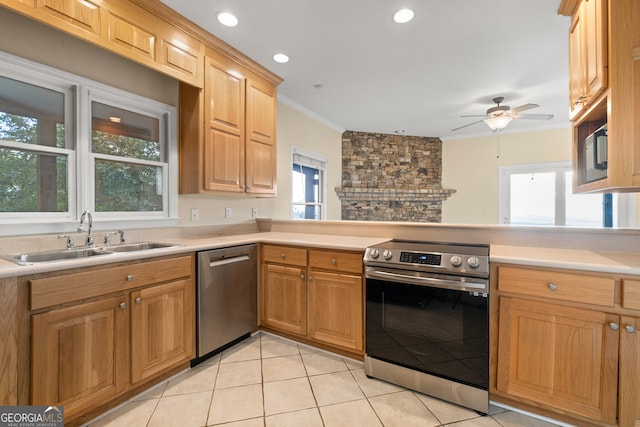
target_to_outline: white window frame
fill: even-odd
[[[0,213],[0,224],[12,226],[0,227],[0,236],[66,232],[76,230],[81,213],[88,209],[94,217],[94,230],[106,230],[118,228],[143,228],[176,226],[178,222],[178,150],[177,111],[175,107],[121,90],[80,76],[30,61],[4,52],[0,52],[0,75],[16,80],[65,93],[65,115],[66,149],[5,141],[0,141],[0,147],[68,156],[67,174],[68,190],[68,212]],[[160,134],[166,138],[164,159],[160,162],[150,162],[133,159],[125,159],[136,164],[151,164],[163,167],[163,212],[94,212],[94,159],[109,157],[91,153],[91,104],[93,100],[159,118],[161,125]]]
[[[320,207],[320,216],[319,220],[326,219],[326,207],[327,181],[326,177],[327,165],[327,157],[323,155],[306,150],[295,146],[291,146],[291,159],[289,171],[291,178],[291,187],[293,190],[293,176],[291,172],[294,164],[298,164],[316,169],[320,172],[319,198],[320,200],[318,203],[312,204]],[[290,197],[290,216],[293,220],[293,212],[294,206],[306,206],[311,204],[309,203],[293,203],[293,194]]]

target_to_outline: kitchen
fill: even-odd
[[[596,230],[532,230],[527,228],[511,230],[499,226],[471,227],[462,225],[456,226],[431,227],[408,224],[391,224],[383,228],[357,223],[324,222],[317,224],[293,224],[281,218],[288,218],[288,204],[274,203],[275,199],[263,198],[241,198],[229,196],[216,196],[213,209],[208,195],[180,195],[179,218],[191,218],[191,209],[199,209],[202,220],[198,223],[183,220],[178,224],[185,228],[198,225],[213,225],[212,230],[222,230],[228,225],[240,231],[250,220],[252,208],[257,206],[258,216],[275,218],[269,223],[272,231],[289,231],[299,233],[313,232],[366,237],[394,238],[414,238],[416,230],[426,238],[443,241],[447,240],[489,242],[493,245],[507,245],[576,248],[617,252],[633,251],[635,232],[619,230],[600,231]],[[111,63],[118,72],[111,71],[97,80],[108,82],[120,73],[130,76],[127,82],[118,82],[117,86],[137,92],[145,90],[145,85],[157,83],[156,87],[146,89],[157,97],[157,88],[170,102],[177,89],[176,82],[154,73],[152,77],[140,67],[105,52],[97,53],[94,48],[89,55],[105,55],[109,57],[108,62],[97,61],[85,65],[91,67],[97,64]],[[290,161],[286,141],[299,140],[299,132],[305,135],[310,127],[315,133],[340,142],[340,132],[325,127],[298,113],[281,102],[278,106],[278,165],[287,165]],[[66,51],[57,61],[64,70],[71,63],[81,63],[87,52],[88,46],[84,45]],[[4,50],[25,56],[38,56],[31,47],[39,44],[28,40],[33,30]],[[285,183],[289,182],[289,173],[286,167],[278,167],[278,197],[289,198]],[[2,240],[7,249],[3,253],[33,250],[33,247],[23,249],[20,245],[26,245],[23,238],[7,238]],[[15,14],[8,20],[17,27],[3,26],[7,32],[16,31],[24,27],[29,28],[30,23]],[[61,39],[58,33],[50,31],[45,39],[64,46],[75,43],[73,39]],[[118,227],[95,218],[96,231],[105,231]],[[329,167],[338,168],[341,163],[340,153],[335,152],[329,159]],[[143,232],[130,232],[128,238],[132,241],[145,239]],[[150,78],[140,80],[130,77],[138,74],[130,72],[132,68]],[[338,180],[340,175],[336,168],[328,172],[329,179]],[[92,76],[98,75],[105,70],[93,69],[82,73]],[[500,135],[502,150],[506,150],[508,135]],[[342,183],[336,181],[327,183],[329,188],[339,187]],[[65,231],[75,230],[77,223],[67,225]],[[225,218],[227,205],[231,207],[231,217]],[[257,221],[268,229],[269,220]],[[331,203],[330,209],[338,210],[339,203]],[[327,219],[338,219],[339,215],[327,215]],[[283,121],[289,118],[289,126],[282,125]],[[45,243],[54,246],[56,242],[49,241]],[[498,259],[500,252],[492,252]],[[37,31],[49,31],[40,27]],[[27,46],[19,46],[21,40]],[[559,243],[558,235],[564,236]],[[475,231],[470,237],[469,230]],[[48,47],[41,47],[46,52]],[[551,139],[546,136],[540,139]]]

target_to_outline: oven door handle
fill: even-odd
[[[366,269],[366,278],[376,279],[422,286],[465,291],[479,291],[483,293],[488,293],[487,283],[472,282],[464,280],[450,280],[439,278],[418,276],[402,274],[398,272],[392,272],[370,269]]]

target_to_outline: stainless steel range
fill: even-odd
[[[488,414],[489,348],[489,247],[485,245],[466,245],[447,243],[404,241],[390,241],[367,249],[364,256],[366,283],[366,341],[365,374]]]

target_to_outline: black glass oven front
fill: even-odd
[[[366,278],[366,353],[370,357],[484,390],[488,389],[488,353],[489,349],[488,322],[488,294],[416,285]]]

